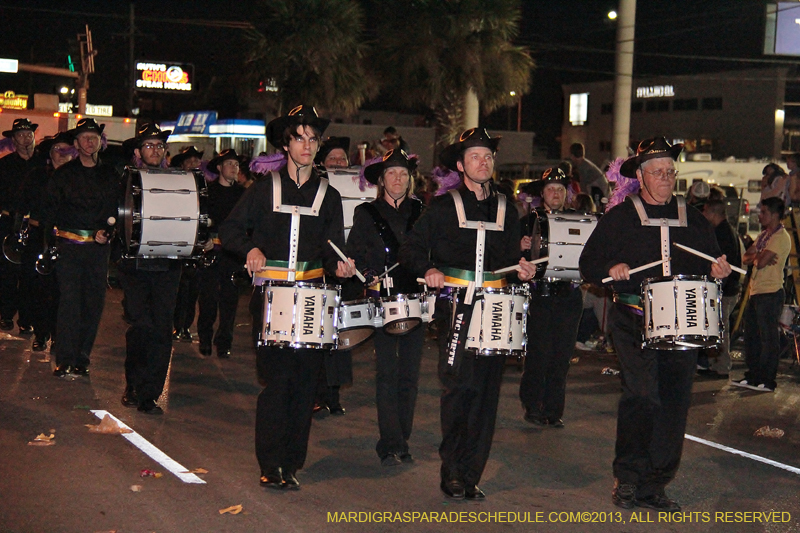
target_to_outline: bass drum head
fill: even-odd
[[[125,171],[126,183],[125,195],[119,210],[119,215],[122,222],[122,236],[125,249],[128,255],[135,256],[138,252],[138,248],[141,237],[141,192],[142,186],[141,175],[138,169],[126,167]]]

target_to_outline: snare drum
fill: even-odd
[[[476,299],[482,294],[483,297],[477,300],[474,306],[465,349],[475,351],[478,355],[493,356],[499,355],[520,357],[525,355],[526,343],[526,329],[529,291],[527,286],[510,286],[501,288],[488,288],[476,289]]]
[[[415,294],[408,295],[400,294],[380,298],[381,314],[384,331],[387,335],[402,335],[410,332],[414,330],[422,324],[422,317],[421,306],[419,295]]]
[[[260,287],[264,298],[262,325],[258,345],[298,348],[327,349],[335,349],[337,338],[337,326],[339,306],[339,286],[312,283],[269,280]]]
[[[208,237],[207,188],[203,174],[199,171],[151,170],[126,168],[127,184],[124,204],[120,209],[124,239],[128,257],[145,258],[175,258],[200,257]]]
[[[369,340],[374,334],[376,326],[375,322],[379,315],[379,311],[374,299],[367,299],[343,302],[338,313],[338,350],[345,350],[351,349]]]
[[[684,350],[715,347],[720,343],[723,330],[722,318],[721,293],[719,282],[711,281],[704,276],[675,276],[648,279],[642,283],[642,290],[644,321],[644,340],[643,347],[653,349]]]
[[[535,279],[573,280],[579,281],[581,277],[579,271],[579,259],[587,240],[597,225],[597,215],[592,213],[552,213],[540,216],[541,242],[539,257],[549,257],[548,262],[538,265]]]

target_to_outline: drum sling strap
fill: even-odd
[[[462,197],[456,189],[450,189],[449,193],[453,198],[460,228],[477,229],[476,250],[476,262],[474,282],[469,282],[464,300],[460,301],[456,296],[454,300],[454,307],[452,315],[451,334],[447,347],[447,358],[445,374],[458,375],[466,346],[474,305],[483,298],[482,292],[476,297],[474,296],[475,288],[482,288],[484,284],[485,243],[486,231],[503,231],[506,207],[506,197],[502,194],[497,194],[498,202],[497,213],[495,222],[475,221],[467,220]]]
[[[389,268],[393,267],[397,262],[397,258],[400,246],[399,241],[386,220],[380,213],[373,202],[362,204],[373,219],[374,226],[384,244],[385,255],[384,260],[384,272],[387,273]],[[406,225],[406,233],[410,232],[414,224],[421,214],[422,210],[422,202],[413,198],[407,198],[406,200],[411,202],[411,213]],[[393,288],[392,277],[387,274],[384,278],[382,283],[387,290],[387,296],[389,293],[388,289]],[[371,288],[380,292],[381,281]]]
[[[287,213],[291,214],[291,223],[290,227],[288,271],[287,279],[292,282],[296,281],[297,256],[298,254],[299,236],[300,216],[318,216],[328,185],[328,180],[325,178],[320,178],[320,182],[313,202],[311,207],[282,204],[282,189],[280,175],[274,171],[271,174],[272,178],[273,192],[273,212]]]
[[[670,258],[670,248],[669,227],[687,227],[687,215],[685,197],[676,195],[678,211],[678,219],[650,219],[647,215],[642,201],[639,195],[630,195],[631,199],[643,226],[656,226],[660,227],[661,237],[661,244],[662,268],[664,276],[671,276],[671,263],[668,259]]]

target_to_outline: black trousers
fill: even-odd
[[[23,278],[28,285],[28,292],[22,292],[28,295],[20,300],[20,314],[24,315],[23,308],[26,308],[37,339],[44,341],[55,337],[59,298],[59,291],[55,272],[45,276],[37,273],[35,267],[39,254],[43,252],[44,246],[44,236],[41,228],[30,226],[29,231],[29,239],[22,255],[22,266]]]
[[[637,497],[643,497],[663,493],[664,487],[674,478],[679,466],[691,396],[693,378],[696,371],[697,350],[677,351],[642,349],[643,318],[613,305],[609,315],[610,329],[621,366],[623,392],[618,409],[617,436],[613,472],[619,482],[637,485]]]
[[[439,376],[443,389],[440,400],[442,440],[439,451],[442,462],[441,475],[443,480],[459,479],[466,485],[475,485],[479,482],[490,453],[494,431],[505,360],[504,356],[475,356],[467,351],[456,376],[445,373],[447,362],[447,343],[449,339],[451,310],[447,299],[437,299],[436,316],[443,316],[439,321]]]
[[[170,361],[172,348],[172,322],[181,270],[175,267],[165,271],[152,271],[128,268],[125,272],[125,282],[124,286],[127,309],[132,322],[126,333],[126,351],[125,372],[127,386],[135,389],[140,403],[150,400],[156,401],[161,394],[165,383]]]
[[[523,374],[521,379],[519,395],[524,407],[537,411],[549,419],[561,419],[564,411],[566,388],[566,379],[573,353],[583,306],[582,292],[579,287],[564,292],[547,296],[532,293],[529,304],[529,313],[527,325],[527,347]]]
[[[323,365],[323,359],[329,350],[256,347],[257,372],[259,383],[264,387],[257,400],[255,438],[256,456],[262,472],[278,468],[293,472],[302,468],[306,459],[317,381]],[[253,338],[255,343],[261,326],[263,309],[263,296],[257,287],[250,301],[250,310],[253,317]]]
[[[427,324],[423,324],[415,330],[402,336],[391,336],[384,333],[382,328],[378,328],[373,338],[376,357],[376,401],[380,438],[376,446],[376,451],[381,458],[390,453],[403,454],[408,453],[408,441],[411,435],[417,394],[423,342]]]
[[[181,275],[173,319],[174,329],[178,331],[185,329],[189,329],[193,323],[195,318],[195,310],[198,299],[199,291],[199,279],[198,270],[196,266],[192,264],[184,264],[181,271]]]
[[[221,350],[227,350],[231,348],[239,293],[232,280],[232,275],[241,269],[240,262],[224,254],[212,266],[197,270],[197,276],[199,291],[199,306],[198,329],[199,339],[201,346],[211,346],[212,342]],[[213,329],[217,316],[219,310],[219,325],[215,335]]]
[[[77,244],[60,239],[58,244],[59,254],[54,273],[57,277],[60,295],[58,310],[58,329],[56,341],[57,347],[56,361],[58,365],[89,366],[90,356],[104,308],[107,283],[107,275],[110,246],[93,243]]]

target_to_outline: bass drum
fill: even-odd
[[[127,184],[124,203],[119,209],[127,258],[200,258],[209,236],[208,229],[209,224],[207,207],[208,201],[207,185],[201,171],[192,172],[161,169],[154,170],[126,168],[125,175]]]
[[[541,243],[539,257],[549,257],[548,262],[538,264],[535,279],[574,281],[580,281],[579,259],[587,240],[596,227],[598,219],[597,215],[593,213],[559,212],[540,215],[539,220],[541,232]]]

